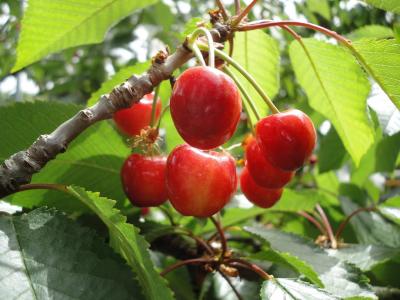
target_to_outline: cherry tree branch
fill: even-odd
[[[126,108],[137,102],[146,94],[150,93],[161,81],[169,79],[174,71],[193,57],[193,54],[188,48],[185,41],[174,53],[168,56],[165,52],[160,52],[153,60],[152,66],[145,73],[140,76],[133,75],[123,83],[112,90],[110,94],[102,95],[97,103],[91,107],[82,110],[70,119],[63,123],[51,133],[42,135],[27,149],[14,154],[3,162],[0,166],[0,199],[19,190],[20,185],[30,183],[33,174],[37,173],[50,161],[56,158],[58,154],[66,151],[69,144],[71,142],[86,129],[97,122],[103,120],[110,119],[116,111]],[[230,37],[230,27],[217,23],[211,31],[214,42],[224,42]]]

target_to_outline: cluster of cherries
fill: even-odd
[[[190,68],[181,74],[174,85],[170,102],[171,115],[176,128],[187,144],[178,146],[167,157],[163,156],[131,154],[122,166],[121,175],[124,190],[133,205],[141,207],[157,206],[169,199],[174,208],[183,215],[201,217],[208,217],[220,211],[228,202],[237,189],[236,160],[225,150],[218,152],[213,150],[229,140],[237,127],[242,109],[240,94],[233,80],[219,69],[199,66]],[[255,136],[245,140],[245,155],[246,163],[240,177],[241,190],[250,201],[261,207],[267,208],[275,204],[281,196],[283,188],[292,178],[296,169],[300,168],[310,156],[315,145],[316,135],[314,127],[308,116],[298,110],[290,110],[285,112],[274,114],[262,119],[257,123]],[[138,135],[142,129],[150,124],[153,96],[149,94],[130,108],[116,112],[113,118],[120,130],[129,135]],[[157,98],[156,115],[158,119],[161,109],[161,101]]]

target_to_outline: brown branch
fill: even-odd
[[[184,42],[173,54],[160,60],[166,53],[160,52],[153,61],[152,65],[147,72],[140,76],[133,75],[126,81],[112,90],[110,94],[101,96],[98,102],[93,106],[80,111],[70,119],[63,123],[51,133],[42,135],[27,149],[14,154],[0,165],[0,199],[17,191],[18,191],[20,186],[30,182],[33,174],[38,172],[50,161],[54,159],[58,154],[66,151],[69,144],[72,141],[87,128],[99,121],[112,118],[113,113],[121,109],[129,107],[134,103],[138,102],[144,95],[151,92],[161,81],[169,79],[174,71],[188,61],[193,55],[191,51],[186,47]],[[230,29],[227,25],[223,25],[216,23],[211,33],[215,42],[225,42],[230,34]]]

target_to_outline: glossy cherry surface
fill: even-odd
[[[124,109],[118,111],[114,114],[113,118],[119,130],[123,133],[129,136],[139,135],[141,130],[142,129],[150,125],[151,119],[152,105],[154,93],[145,95],[138,103],[133,104],[130,108]],[[161,101],[158,97],[156,105],[156,121],[159,117],[161,112]]]
[[[298,110],[295,109],[271,115],[259,121],[256,126],[256,135],[257,141],[266,158],[274,167],[289,171],[295,170],[301,167],[307,160],[312,153],[316,142],[316,134],[314,126],[310,118],[305,114]]]
[[[241,174],[240,179],[240,183],[241,189],[243,193],[249,201],[260,207],[264,208],[268,208],[273,206],[280,198],[282,194],[283,190],[282,188],[278,189],[268,189],[258,185],[253,179],[250,174],[247,168],[248,167],[244,167]]]
[[[144,156],[137,154],[131,154],[125,162],[121,170],[121,178],[124,190],[127,196],[133,205],[141,207],[145,207],[158,206],[167,200],[167,193],[165,184],[166,162],[166,157],[158,156]]]
[[[219,146],[226,142],[233,134],[239,121],[242,107],[239,91],[231,78],[221,71],[213,68],[200,66],[190,68],[183,72],[176,81],[173,89],[170,104],[173,121],[179,133],[188,144],[199,149],[211,149]]]
[[[209,217],[216,213],[224,207],[236,191],[237,183],[236,168],[234,159],[228,153],[220,153],[213,151],[204,151],[185,145],[181,145],[174,149],[169,156],[167,162],[166,183],[169,199],[174,208],[183,215],[201,217]]]
[[[246,163],[247,168],[255,182],[259,185],[266,188],[273,189],[281,188],[285,185],[293,178],[294,172],[282,170],[271,165],[258,145],[256,139],[252,137],[248,140],[245,151]]]

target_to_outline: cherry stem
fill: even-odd
[[[375,207],[362,207],[364,208],[360,208],[354,211],[349,215],[346,218],[343,222],[341,222],[335,235],[335,237],[338,241],[340,237],[345,228],[353,216],[357,215],[358,214],[361,212],[373,211],[377,211]]]
[[[170,107],[170,106],[169,102],[164,108],[161,113],[160,116],[159,120],[158,121],[157,130],[159,130],[161,123],[161,121],[163,117]]]
[[[210,255],[214,255],[215,254],[213,249],[208,245],[206,241],[196,236],[189,230],[182,228],[178,228],[181,233],[193,239],[207,251]]]
[[[242,25],[236,28],[237,31],[246,31],[271,27],[280,26],[278,27],[289,26],[296,26],[303,27],[315,30],[334,38],[348,47],[352,47],[350,41],[336,32],[315,24],[305,22],[297,21],[285,20],[281,21],[259,20],[260,21],[250,22],[244,25]]]
[[[227,21],[229,19],[229,15],[224,5],[221,0],[216,0],[216,3],[219,9],[220,10],[223,17],[224,21]]]
[[[257,2],[257,0],[254,0],[241,12],[240,13],[232,22],[231,26],[234,27],[238,25],[249,13],[253,7]]]
[[[171,265],[165,269],[160,273],[161,276],[165,276],[168,273],[182,266],[188,265],[191,264],[202,264],[209,263],[213,262],[213,260],[206,258],[193,258],[195,259],[190,259],[178,262]]]
[[[29,184],[21,185],[17,191],[16,192],[31,190],[42,189],[55,190],[64,192],[68,192],[67,190],[67,186],[65,185],[59,184],[55,184],[37,183],[33,183]]]
[[[198,49],[198,47],[196,41],[200,34],[204,34],[207,40],[209,56],[208,59],[209,66],[213,68],[215,67],[215,51],[214,42],[211,34],[209,30],[204,27],[200,27],[195,30],[189,35],[188,40],[189,47],[192,47],[195,52],[197,58],[198,58],[203,66],[205,65],[205,62],[203,57],[201,53]],[[198,53],[196,53],[197,50],[200,53],[201,59],[199,58]]]
[[[212,216],[208,219],[210,219],[216,228],[220,237],[220,239],[222,250],[220,258],[223,259],[227,250],[227,243],[225,235],[223,230],[219,221],[218,221]]]
[[[238,87],[247,103],[250,107],[252,112],[253,112],[257,119],[258,120],[262,119],[261,118],[260,113],[258,112],[256,107],[253,101],[247,91],[242,85],[241,83],[235,75],[228,68],[224,66],[223,70],[226,73],[231,77]],[[248,116],[249,114],[249,112],[247,107],[245,104],[245,108],[247,111]],[[253,124],[251,124],[252,129],[253,128]],[[251,123],[251,118],[249,118],[249,119]]]
[[[239,300],[244,300],[244,299],[237,290],[231,281],[222,271],[218,269],[218,273],[224,278],[231,288],[232,290],[235,294],[238,299]]]
[[[204,67],[208,66],[207,65],[201,52],[197,44],[195,43],[188,47],[194,52],[194,53],[200,64]]]
[[[328,235],[328,237],[331,243],[331,248],[336,249],[337,249],[337,241],[333,233],[333,231],[328,219],[324,211],[321,206],[317,203],[316,206],[316,208],[318,212],[321,217],[322,223],[323,223],[325,228]]]
[[[150,127],[153,127],[155,122],[156,109],[157,103],[157,99],[159,94],[160,86],[159,84],[155,89],[153,100],[152,104],[151,117]]]
[[[176,226],[177,225],[174,220],[169,210],[165,207],[160,205],[159,207],[158,205],[158,207],[167,218],[172,226]]]
[[[258,266],[245,260],[238,258],[230,258],[232,259],[228,259],[224,262],[229,263],[236,263],[240,265],[253,271],[259,275],[264,279],[269,280],[273,278],[273,277]]]
[[[266,94],[260,86],[252,76],[238,63],[228,55],[222,51],[218,49],[215,49],[215,51],[216,55],[220,57],[236,68],[252,85],[265,102],[273,113],[279,113],[279,112],[278,108],[274,105],[272,101]],[[207,46],[203,44],[198,44],[201,49],[207,50]]]
[[[297,214],[305,218],[317,227],[317,228],[323,235],[327,235],[326,229],[325,231],[322,225],[321,225],[319,221],[312,216],[307,213],[308,212],[302,211],[298,211]]]
[[[238,143],[234,144],[230,146],[229,147],[224,149],[226,151],[230,151],[243,146],[243,144],[241,143]]]

